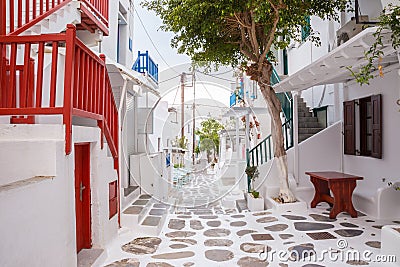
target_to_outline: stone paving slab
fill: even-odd
[[[159,236],[155,237],[148,236],[136,229],[129,231],[123,229],[109,250],[108,257],[102,266],[131,266],[122,260],[132,259],[132,266],[139,260],[141,266],[192,266],[209,267],[213,266],[230,267],[234,266],[249,267],[267,266],[276,267],[333,267],[357,265],[365,265],[365,261],[353,261],[333,262],[328,259],[322,262],[302,262],[302,257],[296,258],[297,254],[303,251],[310,251],[319,257],[322,251],[330,247],[337,250],[337,243],[339,239],[347,240],[349,248],[361,251],[369,250],[373,253],[372,257],[381,253],[380,235],[382,226],[388,224],[392,225],[397,222],[372,219],[367,216],[352,218],[344,213],[339,214],[335,220],[329,219],[327,210],[329,206],[323,202],[318,207],[301,212],[294,211],[280,214],[272,210],[253,212],[246,211],[239,213],[237,209],[223,209],[218,201],[204,208],[196,207],[189,208],[177,207],[176,215],[168,211],[166,221]],[[284,262],[276,259],[265,261],[259,260],[259,253],[266,250],[283,251],[289,251],[290,260]],[[212,187],[185,191],[182,195],[189,196],[193,201],[212,193],[219,193]],[[172,221],[175,225],[180,223],[179,230],[170,229],[168,224]],[[154,239],[150,241],[146,238],[160,238],[160,243]],[[130,243],[137,238],[136,242]]]

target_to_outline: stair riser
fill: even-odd
[[[298,130],[299,134],[315,134],[322,130],[322,128],[299,128]]]
[[[310,114],[310,109],[307,107],[299,107],[298,110],[298,112],[309,112]]]
[[[298,112],[299,119],[301,117],[312,117],[312,114],[309,112]]]
[[[312,136],[314,135],[312,134],[299,134],[299,143],[300,143],[305,140],[311,137]]]
[[[298,126],[299,130],[301,128],[319,128],[320,126],[318,122],[299,122]]]
[[[305,122],[309,123],[310,122],[318,122],[318,118],[316,117],[299,117],[298,120],[299,118],[299,123]]]

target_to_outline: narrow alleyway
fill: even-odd
[[[118,237],[107,249],[107,259],[99,266],[186,266],[277,266],[281,267],[290,266],[327,266],[364,265],[368,264],[362,257],[366,250],[372,253],[367,255],[373,260],[380,251],[380,229],[384,223],[398,223],[400,228],[400,222],[375,221],[362,214],[357,218],[352,218],[348,215],[343,213],[335,219],[329,219],[328,214],[329,206],[321,203],[317,208],[301,213],[288,212],[283,215],[271,210],[259,212],[253,212],[245,211],[240,213],[235,209],[227,209],[221,206],[221,200],[208,202],[221,193],[221,181],[216,180],[214,175],[203,173],[199,173],[190,178],[187,183],[183,183],[181,190],[171,191],[179,196],[178,206],[171,208],[161,232],[158,236],[153,236],[142,233],[137,229],[121,228]],[[346,253],[352,250],[359,250],[361,261],[347,260]],[[369,266],[377,266],[372,261]],[[203,206],[194,208],[193,204]],[[307,251],[307,255],[302,255],[303,251]]]

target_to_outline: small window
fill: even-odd
[[[356,102],[355,100],[344,102],[344,154],[366,156],[382,159],[382,114],[381,95],[374,95],[369,97],[363,98],[358,100],[359,114],[359,141],[360,147],[356,150],[356,127],[355,114]]]
[[[117,181],[112,181],[114,182],[109,183],[109,219],[110,219],[115,215],[117,214],[118,208],[118,198],[117,185]]]

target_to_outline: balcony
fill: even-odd
[[[138,51],[138,57],[134,64],[133,65],[132,69],[143,74],[148,75],[157,85],[158,83],[158,64],[155,64],[155,63],[149,55],[148,51],[144,52],[146,53],[140,53],[142,52]]]

